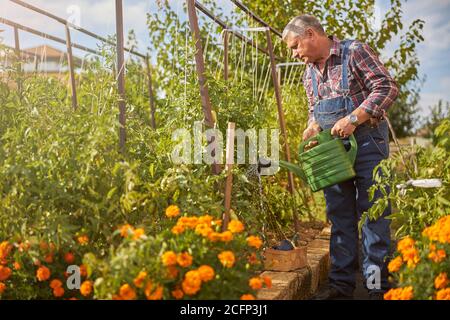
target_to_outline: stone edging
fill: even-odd
[[[307,299],[316,293],[319,286],[327,280],[330,265],[329,252],[330,227],[326,227],[321,232],[317,238],[308,244],[307,249],[307,254],[308,266],[304,268],[288,272],[264,271],[260,276],[269,276],[272,280],[272,287],[262,289],[258,292],[257,299],[266,300],[300,300]]]

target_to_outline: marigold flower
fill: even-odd
[[[185,275],[185,277],[182,283],[182,288],[185,294],[190,295],[194,295],[200,290],[201,286],[201,280],[200,273],[196,270],[190,270],[192,271],[188,271]]]
[[[258,264],[259,262],[259,261],[255,252],[252,252],[248,257],[248,262],[251,264]]]
[[[426,237],[433,241],[438,241],[441,243],[450,243],[450,215],[441,218],[435,223],[431,226],[424,229],[422,234]]]
[[[406,262],[408,267],[410,268],[414,268],[419,261],[420,261],[419,254],[418,250],[416,248],[412,247],[413,248],[404,249],[402,253],[403,255],[403,260]]]
[[[144,229],[142,228],[137,228],[139,229],[135,229],[133,233],[133,240],[139,240],[145,233]]]
[[[50,283],[50,288],[54,289],[58,287],[62,287],[63,285],[62,281],[58,279],[53,279]]]
[[[217,256],[224,267],[230,268],[234,265],[235,261],[235,257],[232,251],[223,251]]]
[[[398,242],[397,246],[397,250],[402,253],[403,253],[403,251],[413,248],[415,246],[415,242],[412,238],[408,237],[406,237],[404,238]]]
[[[254,277],[249,280],[249,286],[254,290],[258,290],[262,288],[263,282],[261,278],[257,277]]]
[[[228,230],[232,232],[233,233],[238,233],[244,231],[244,225],[238,220],[234,219],[230,221],[228,225]]]
[[[119,292],[120,296],[125,300],[134,300],[136,297],[136,293],[134,289],[128,284],[125,284],[121,286]]]
[[[58,297],[62,297],[63,296],[65,292],[64,288],[60,286],[61,287],[57,287],[53,289],[53,295],[58,298]]]
[[[241,296],[240,299],[241,300],[255,300],[255,297],[251,294],[245,294]]]
[[[159,285],[157,285],[156,289],[151,293],[150,294],[147,290],[146,292],[146,296],[147,300],[161,300],[163,296],[163,290],[164,290],[163,286]]]
[[[176,235],[178,235],[184,232],[185,230],[184,226],[177,224],[173,227],[172,226],[171,232]]]
[[[79,236],[77,239],[78,243],[83,246],[88,244],[89,240],[89,237],[86,235],[81,235],[83,236]]]
[[[172,266],[176,265],[177,261],[177,255],[172,251],[166,251],[162,256],[162,262],[164,266]]]
[[[131,225],[127,224],[126,224],[120,227],[120,233],[122,237],[128,237],[128,236],[133,234],[134,229]]]
[[[171,206],[167,207],[165,213],[167,217],[172,218],[178,216],[180,213],[180,209],[175,205],[169,205]]]
[[[4,241],[0,243],[0,261],[6,259],[12,249],[12,246],[8,241]]]
[[[7,280],[10,276],[12,272],[12,270],[8,267],[7,267],[0,265],[0,281],[3,281]]]
[[[199,218],[194,216],[192,217],[182,217],[178,219],[177,224],[181,225],[186,228],[195,229],[199,222]]]
[[[271,278],[267,276],[263,276],[262,278],[267,288],[271,288],[272,286],[272,280]]]
[[[80,292],[82,295],[87,297],[88,296],[91,294],[93,287],[93,282],[88,280],[82,283],[80,287]]]
[[[413,290],[412,286],[407,286],[409,287],[391,289],[386,293],[384,295],[384,300],[411,300],[413,297]]]
[[[138,275],[133,281],[133,282],[137,288],[141,288],[142,287],[145,280],[147,276],[147,272],[143,271],[140,271]]]
[[[258,249],[262,246],[263,242],[262,241],[259,237],[255,236],[250,236],[245,240],[247,240],[247,244],[251,247],[256,247],[254,248]]]
[[[39,267],[36,273],[36,278],[37,276],[38,281],[44,281],[48,280],[51,274],[50,270],[45,266],[40,266],[42,267]]]
[[[221,240],[221,233],[215,232],[210,232],[212,233],[208,234],[208,239],[213,242],[216,242]]]
[[[389,262],[388,267],[389,272],[393,273],[399,271],[403,263],[402,257],[401,256],[397,256],[397,257],[393,259]]]
[[[20,270],[21,268],[21,266],[19,262],[15,261],[13,264],[14,269],[16,270]]]
[[[82,264],[79,266],[80,270],[80,274],[82,277],[86,277],[87,275],[87,266],[83,264]]]
[[[204,236],[202,237],[207,237],[207,236],[214,231],[212,229],[208,224],[204,223],[199,223],[195,228],[195,233]]]
[[[69,264],[73,264],[75,260],[75,257],[73,253],[69,252],[67,252],[64,256],[64,258],[65,262]]]
[[[429,259],[436,263],[440,263],[441,262],[446,258],[446,254],[445,250],[440,249],[436,251],[431,251],[428,256]]]
[[[174,298],[178,300],[183,298],[184,294],[182,290],[180,289],[176,289],[171,292],[171,293]]]
[[[230,242],[233,238],[233,233],[230,231],[225,231],[220,234],[220,240],[223,242]]]
[[[434,281],[434,285],[436,289],[443,289],[448,286],[449,281],[447,275],[447,273],[443,272],[436,277]]]
[[[179,271],[178,270],[175,266],[171,266],[167,267],[167,275],[166,275],[168,279],[175,279],[178,275]]]
[[[54,254],[50,253],[46,255],[44,259],[45,262],[50,264],[53,263],[53,255]]]
[[[202,265],[196,270],[199,272],[201,280],[204,282],[207,282],[213,279],[215,275],[214,269],[211,267],[207,265]]]
[[[182,267],[188,267],[192,264],[193,258],[189,253],[185,252],[178,254],[177,259],[177,263]]]
[[[450,288],[440,289],[436,294],[436,300],[450,300]]]
[[[6,289],[6,285],[2,282],[0,282],[0,295],[3,294]]]
[[[211,226],[213,219],[213,217],[209,215],[203,215],[198,218],[198,224],[206,224],[207,226]]]

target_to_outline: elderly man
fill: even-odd
[[[331,129],[332,134],[344,138],[344,145],[348,144],[347,137],[354,134],[358,144],[358,150],[355,164],[356,178],[324,189],[327,215],[332,224],[330,245],[331,265],[328,287],[315,298],[320,299],[352,298],[355,287],[355,274],[358,268],[358,244],[359,238],[357,225],[362,213],[368,210],[373,203],[368,199],[368,190],[373,183],[372,175],[374,167],[389,154],[389,137],[387,124],[383,117],[386,111],[394,102],[398,94],[397,85],[371,48],[366,44],[356,40],[340,40],[333,36],[327,36],[319,21],[311,15],[303,15],[293,18],[284,29],[283,40],[293,52],[293,57],[304,61],[307,65],[303,80],[309,102],[309,116],[308,125],[303,134],[304,140],[315,135],[323,129]],[[389,287],[388,281],[387,260],[390,248],[390,222],[384,217],[390,214],[390,206],[380,218],[374,221],[367,221],[362,228],[362,270],[371,299],[382,299],[383,294]],[[381,195],[375,193],[375,199]]]

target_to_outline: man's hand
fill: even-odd
[[[303,141],[304,141],[316,135],[321,131],[320,126],[315,122],[313,122],[304,130],[303,135]]]
[[[350,121],[347,116],[337,121],[331,130],[331,134],[335,136],[346,137],[350,136],[355,130],[356,126],[350,123]]]

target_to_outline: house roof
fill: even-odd
[[[22,49],[22,54],[24,59],[28,58],[28,59],[36,57],[40,58],[44,58],[44,57],[48,60],[58,61],[67,59],[67,53],[55,48],[48,45],[41,45],[39,46],[30,48]],[[73,54],[74,65],[78,67],[81,65],[81,59]]]

